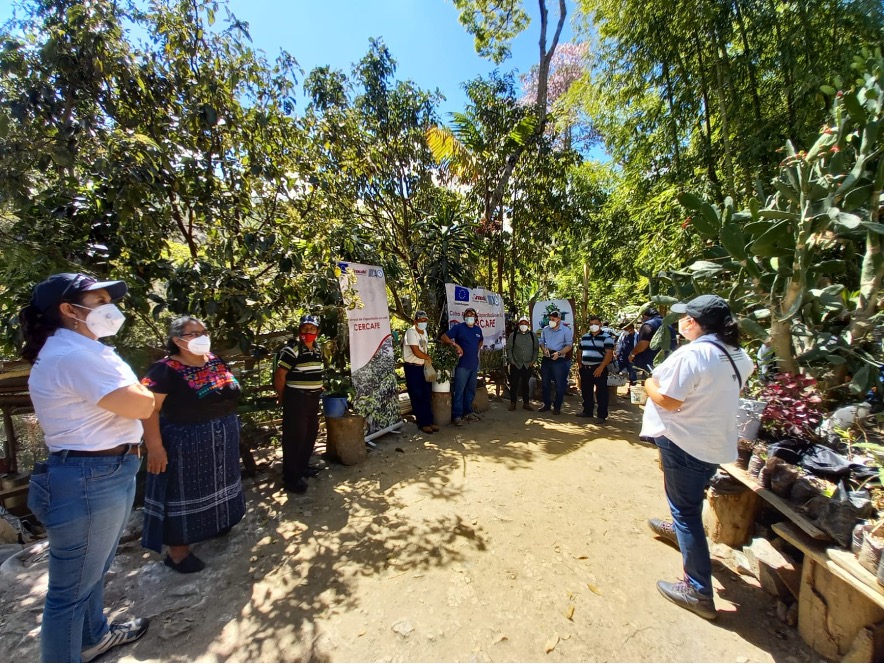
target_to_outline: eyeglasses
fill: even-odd
[[[205,330],[181,334],[179,338],[184,339],[191,339],[210,334],[208,329],[203,329]]]

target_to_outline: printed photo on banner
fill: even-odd
[[[352,381],[356,394],[354,410],[366,419],[369,434],[385,429],[401,421],[392,339],[384,273],[381,267],[354,263],[339,262],[339,283],[347,310]]]
[[[476,310],[477,316],[477,323],[482,329],[484,340],[484,348],[503,349],[505,333],[504,311],[502,298],[499,294],[480,288],[471,288],[447,282],[446,288],[449,328],[457,323],[463,322],[463,311],[470,307]]]
[[[560,311],[562,324],[572,329],[577,339],[577,332],[574,328],[574,314],[575,308],[574,301],[570,299],[556,299],[539,301],[532,304],[530,316],[533,330],[538,333],[549,323],[549,313],[553,311]]]

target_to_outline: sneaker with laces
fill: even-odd
[[[717,619],[718,614],[715,608],[714,598],[701,595],[689,582],[683,580],[673,583],[662,581],[657,581],[657,587],[660,593],[667,599],[707,620],[713,621]]]
[[[660,519],[653,518],[648,520],[648,527],[659,537],[674,545],[677,549],[679,546],[677,535],[674,528],[673,522]]]
[[[108,631],[98,643],[87,647],[81,651],[81,660],[85,663],[90,662],[102,654],[115,647],[132,642],[142,637],[146,632],[149,626],[149,619],[136,618],[125,622],[115,622],[110,625]]]
[[[481,421],[481,417],[480,417],[475,413],[472,412],[465,415],[464,419],[471,422],[476,422]]]
[[[461,418],[454,418],[451,423],[453,425],[458,427],[462,427],[463,425],[463,419]]]

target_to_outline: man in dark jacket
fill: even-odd
[[[530,411],[534,410],[530,404],[529,389],[529,380],[538,355],[539,345],[537,338],[531,328],[529,319],[525,316],[519,318],[517,328],[511,333],[506,342],[506,361],[509,368],[510,384],[510,411],[516,410],[517,395],[521,392],[524,409]]]
[[[638,337],[635,347],[628,359],[636,368],[641,369],[650,374],[654,366],[654,360],[660,349],[651,348],[651,342],[658,329],[662,326],[663,320],[658,310],[653,306],[648,306],[642,313],[642,324],[639,330]],[[676,331],[670,324],[669,329],[670,337],[669,350],[666,355],[677,347]]]

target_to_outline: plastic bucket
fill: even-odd
[[[432,392],[446,393],[451,391],[451,386],[450,381],[438,382],[434,381],[431,385]]]
[[[750,441],[756,440],[759,432],[761,421],[761,416],[767,404],[763,401],[759,401],[744,399],[740,399],[740,403],[737,415],[737,425],[739,438]]]
[[[329,397],[322,397],[323,409],[326,418],[339,418],[344,416],[347,412],[347,398],[343,397]]]
[[[630,403],[638,405],[644,405],[647,400],[647,394],[643,385],[635,385],[630,387],[629,391],[630,393]]]

